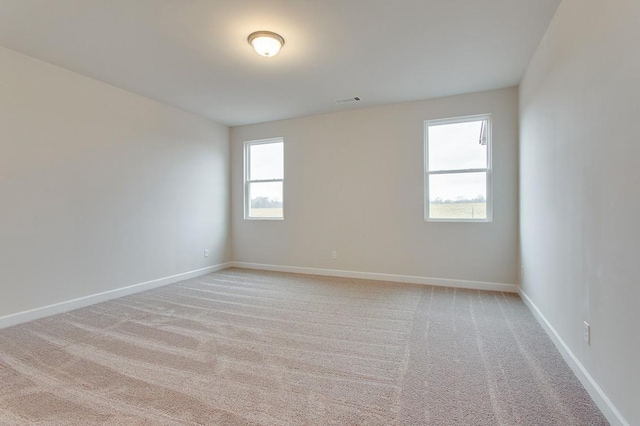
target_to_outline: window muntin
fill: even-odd
[[[491,203],[491,116],[488,114],[448,119],[425,121],[425,220],[430,221],[462,221],[487,222],[492,220]]]
[[[284,147],[283,138],[261,140],[245,142],[244,150],[245,160],[245,185],[244,189],[245,219],[270,219],[280,220],[284,218],[283,211],[284,154]]]

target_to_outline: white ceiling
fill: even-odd
[[[486,90],[517,85],[561,0],[0,0],[0,45],[130,91],[210,118],[226,125],[238,125],[383,104]],[[282,35],[286,42],[279,55],[271,59],[258,56],[245,39],[255,30],[272,30]],[[335,99],[360,95],[361,103],[337,105]]]

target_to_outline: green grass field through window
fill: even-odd
[[[430,212],[429,219],[487,219],[486,207],[486,203],[430,203]]]

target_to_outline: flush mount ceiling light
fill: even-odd
[[[284,44],[284,38],[278,34],[268,31],[256,31],[248,36],[248,41],[259,55],[266,57],[271,57],[276,55]]]

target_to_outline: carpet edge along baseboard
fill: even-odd
[[[204,275],[232,267],[231,262],[224,263],[194,270],[114,289],[73,299],[10,314],[0,317],[0,329],[59,314],[114,299],[171,284],[191,278]]]

